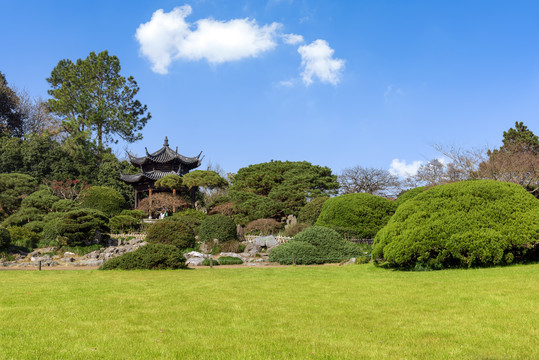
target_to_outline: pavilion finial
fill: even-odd
[[[168,141],[168,137],[165,136],[164,142],[164,146],[168,147],[169,145]]]

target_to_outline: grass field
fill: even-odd
[[[195,359],[320,359],[406,358],[435,359],[539,359],[539,264],[498,268],[428,272],[401,272],[378,269],[369,264],[343,267],[333,266],[262,268],[206,269],[182,271],[138,271],[134,272],[96,271],[0,271],[0,359],[123,359],[146,358]]]

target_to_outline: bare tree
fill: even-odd
[[[39,135],[46,132],[57,135],[60,130],[60,119],[51,113],[46,101],[41,98],[33,98],[24,90],[16,90],[18,98],[18,108],[23,117],[24,123],[24,133],[27,134],[33,133]]]
[[[480,164],[484,162],[487,158],[487,151],[484,149],[463,149],[452,146],[447,147],[437,144],[432,147],[446,157],[451,160],[451,163],[447,165],[448,177],[453,181],[472,179],[476,179],[480,178],[479,170]]]
[[[340,192],[343,194],[364,192],[367,193],[380,196],[393,196],[399,193],[401,189],[400,186],[401,185],[398,177],[391,174],[388,170],[373,168],[367,168],[359,166],[355,166],[353,167],[344,169],[338,177],[338,181],[340,185]]]

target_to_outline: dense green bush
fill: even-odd
[[[282,230],[283,224],[271,218],[267,218],[265,219],[259,219],[252,221],[245,226],[244,233],[247,235],[268,235],[275,234]]]
[[[21,208],[36,208],[43,211],[47,212],[52,210],[52,205],[60,199],[56,195],[51,194],[49,190],[40,190],[35,192],[34,192],[23,199],[21,203]]]
[[[36,180],[32,177],[24,174],[10,173],[0,174],[0,220],[5,218],[17,211],[19,209],[22,199],[36,190],[37,184]]]
[[[313,225],[315,224],[322,210],[323,205],[325,201],[329,199],[329,197],[322,196],[324,197],[318,197],[314,199],[309,202],[299,211],[297,222]]]
[[[132,210],[128,210],[126,209],[121,211],[120,215],[124,215],[133,217],[137,219],[141,220],[147,217],[147,213],[145,211],[141,210],[136,210],[138,209]]]
[[[203,260],[202,263],[203,266],[219,266],[220,264],[218,260],[217,259],[213,259],[212,258],[211,263],[209,258],[207,258]]]
[[[220,265],[232,265],[243,264],[243,260],[239,258],[230,256],[222,256],[224,257],[220,257],[219,260]]]
[[[24,224],[23,227],[37,234],[43,233],[42,232],[46,222],[43,221],[31,221],[31,222]]]
[[[8,228],[10,234],[11,242],[14,245],[26,248],[26,249],[30,250],[36,247],[40,237],[38,234],[24,227],[13,226]]]
[[[79,206],[75,201],[67,199],[63,199],[56,201],[51,207],[52,211],[59,212],[66,212],[74,210],[78,208],[79,208]]]
[[[140,220],[132,216],[128,215],[117,215],[109,219],[109,227],[112,232],[119,232],[132,231],[140,227]]]
[[[150,226],[147,231],[146,240],[151,243],[158,243],[176,246],[179,249],[185,249],[194,247],[195,243],[195,236],[193,231],[188,224],[179,219],[175,221],[159,221]]]
[[[348,194],[329,199],[323,204],[322,210],[315,225],[332,228],[347,237],[351,237],[372,239],[376,234],[389,220],[396,209],[396,205],[391,201],[384,198],[365,193],[357,193],[353,194]]]
[[[46,215],[43,220],[43,230],[41,234],[41,238],[38,244],[39,247],[55,246],[59,245],[58,242],[58,235],[59,237],[58,229],[59,225],[63,222],[63,219],[66,213],[57,212],[53,212]]]
[[[166,220],[175,220],[180,219],[189,225],[195,234],[198,235],[200,228],[200,226],[204,220],[208,215],[198,210],[192,209],[186,209],[179,212],[174,213],[172,217],[167,217]]]
[[[22,226],[33,221],[40,221],[43,219],[44,215],[42,211],[36,208],[30,207],[21,208],[16,212],[9,216],[3,223],[6,226]]]
[[[92,209],[80,209],[64,213],[56,220],[56,232],[58,244],[62,246],[85,246],[94,244],[105,240],[109,233],[108,222],[108,218],[100,211]]]
[[[11,241],[11,237],[9,232],[7,229],[3,228],[0,227],[0,250],[2,250],[7,249],[10,245]]]
[[[236,240],[237,236],[236,229],[236,225],[232,219],[224,215],[217,214],[209,216],[203,221],[200,227],[199,234],[199,240],[205,242],[210,242],[214,239],[218,239],[220,243],[231,240]]]
[[[163,244],[148,244],[132,252],[130,252],[109,260],[100,267],[100,270],[125,270],[146,269],[150,270],[155,269],[179,269],[186,268],[185,259],[178,248],[175,246]]]
[[[227,240],[229,241],[221,242],[218,245],[220,253],[221,252],[231,252],[236,253],[240,252],[242,246],[240,242],[236,240]]]
[[[488,180],[461,182],[437,186],[423,192],[402,204],[388,224],[376,235],[373,258],[379,262],[385,261],[386,266],[408,268],[437,268],[487,266],[522,261],[539,259],[539,201],[526,191],[519,185]]]
[[[270,252],[269,260],[273,262],[278,262],[282,264],[288,264],[292,263],[294,256],[296,259],[296,263],[301,264],[332,263],[359,256],[363,253],[361,249],[357,244],[344,240],[340,234],[331,229],[319,226],[315,226],[306,229],[297,235],[289,242],[278,246]]]
[[[109,216],[119,215],[126,205],[126,202],[123,196],[116,190],[108,187],[100,186],[92,186],[81,195],[82,199],[81,207],[99,210]]]
[[[395,203],[397,207],[404,203],[405,202],[413,198],[421,193],[427,189],[426,185],[421,187],[419,187],[413,188],[399,195],[397,199],[393,202]]]

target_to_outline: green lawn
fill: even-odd
[[[148,358],[192,359],[319,359],[405,358],[436,359],[539,359],[539,264],[501,268],[428,272],[401,272],[379,269],[369,264],[352,266],[204,269],[185,271],[137,271],[133,272],[97,271],[0,271],[0,359],[119,359]]]

